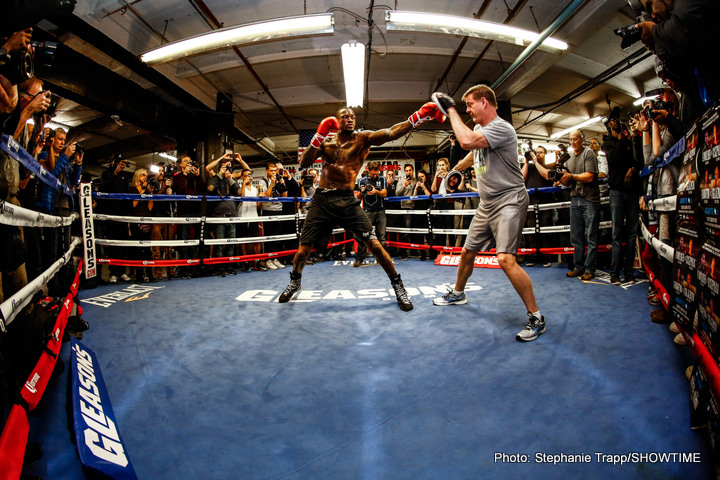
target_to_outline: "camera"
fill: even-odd
[[[46,66],[51,66],[54,58],[57,47],[57,43],[53,42],[43,42],[31,41],[30,44],[33,48],[35,57],[28,50],[21,50],[0,56],[0,75],[5,76],[12,85],[16,85],[34,76],[36,63]]]
[[[34,64],[32,56],[27,50],[20,50],[10,54],[6,54],[0,57],[0,74],[7,78],[12,85],[16,85],[34,76]]]
[[[75,154],[78,155],[83,155],[85,151],[85,147],[78,143],[76,143],[75,148]]]
[[[551,170],[548,171],[548,179],[553,182],[559,182],[562,177],[563,177],[564,173],[567,173],[568,171],[565,167],[558,165],[555,169]]]
[[[306,174],[301,177],[301,183],[304,188],[309,188],[313,186],[315,181],[315,177],[312,175]]]
[[[647,21],[652,21],[651,17],[645,10],[639,0],[626,0],[636,14],[636,20],[634,23],[615,29],[614,33],[622,38],[621,47],[624,50],[628,48],[641,39],[641,30],[636,27],[636,24]]]
[[[653,110],[670,110],[670,106],[667,102],[657,99],[659,100],[649,100],[647,105],[643,108],[642,113],[646,119],[650,120],[652,119],[651,115]]]
[[[58,104],[58,99],[53,95],[51,99],[50,103],[48,107],[44,112],[40,112],[39,115],[44,115],[50,118],[55,116]]]
[[[47,67],[52,67],[58,46],[57,42],[44,41],[46,42],[30,41],[30,44],[33,48],[34,52],[33,61],[35,65],[41,65]]]
[[[365,185],[365,193],[372,192],[374,190],[374,186],[371,184],[369,183]]]
[[[155,193],[159,192],[161,188],[161,186],[157,179],[155,177],[151,177],[153,178],[148,179],[147,185],[147,189]]]

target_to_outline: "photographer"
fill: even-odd
[[[127,164],[120,154],[115,154],[111,163],[102,173],[100,179],[100,192],[109,193],[126,193],[130,184],[132,177],[126,170]],[[99,237],[121,240],[129,240],[129,235],[128,223],[110,221],[97,223]],[[129,209],[128,202],[124,200],[99,199],[97,212],[110,215],[125,215]],[[126,273],[126,266],[110,265],[109,266],[109,283],[116,284],[119,279],[128,283],[131,279]],[[119,246],[107,246],[106,257],[123,260],[127,258],[126,251],[127,247]]]
[[[76,150],[77,142],[66,143],[66,133],[63,129],[59,128],[54,131],[54,135],[45,150],[39,154],[38,159],[43,166],[62,183],[71,188],[79,183],[82,172],[83,153]],[[59,216],[69,216],[74,209],[74,197],[57,190],[40,181],[37,186],[37,207],[41,212]],[[42,258],[41,268],[46,269],[65,252],[71,241],[70,227],[50,228],[42,227],[43,241],[41,247]],[[63,282],[62,275],[56,275],[50,282],[50,295],[55,296],[64,293],[58,289]]]
[[[41,164],[53,175],[66,185],[72,187],[78,184],[82,173],[82,164],[84,152],[77,148],[78,142],[66,143],[66,132],[61,127],[54,131],[52,140],[45,150],[39,154],[38,158]],[[74,205],[73,197],[63,194],[58,195],[55,189],[41,182],[38,186],[38,208],[44,213],[67,216],[72,212]]]
[[[252,171],[248,168],[241,170],[238,180],[240,184],[240,197],[258,197],[262,195],[252,183],[253,178]],[[259,235],[259,222],[255,221],[249,221],[247,222],[239,223],[236,228],[236,235],[240,238],[257,238]],[[258,212],[261,207],[261,202],[251,201],[241,201],[238,206],[238,212],[237,216],[241,217],[254,219],[258,218]],[[257,255],[261,253],[262,247],[261,243],[256,242],[254,243],[243,243],[239,245],[240,255]],[[266,272],[267,268],[261,266],[259,260],[243,262],[243,271],[249,271],[252,269]],[[232,172],[235,176],[236,171]]]
[[[308,172],[302,176],[301,183],[301,197],[312,197],[314,194],[319,180],[318,175],[318,170],[312,168],[306,171]],[[310,202],[306,202],[301,204],[301,208],[302,212],[306,214],[309,207]]]
[[[380,164],[376,161],[372,161],[367,164],[368,175],[360,179],[357,185],[359,191],[363,202],[363,209],[374,228],[375,234],[380,244],[385,245],[387,220],[384,203],[383,199],[387,196],[387,183],[385,177],[380,176]],[[367,253],[367,248],[363,246],[359,246],[353,267],[357,267],[361,266]]]
[[[127,193],[134,194],[154,194],[154,186],[149,185],[147,170],[141,168],[136,170]],[[152,224],[141,224],[133,222],[129,224],[131,241],[151,240]],[[151,217],[154,205],[154,200],[132,200],[132,215],[138,217]],[[131,271],[135,278],[135,283],[146,283],[155,280],[154,276],[151,280],[148,267],[132,267]],[[132,253],[131,258],[138,260],[147,260],[150,254],[150,249],[146,247],[130,247]]]
[[[287,197],[288,193],[288,189],[285,182],[284,169],[273,161],[266,164],[266,177],[260,180],[259,189],[263,197]],[[283,209],[282,202],[277,201],[275,202],[263,202],[262,207],[261,216],[277,216],[282,214]],[[264,236],[271,236],[280,235],[283,230],[279,222],[269,222],[262,222],[262,232]],[[273,270],[286,267],[278,259],[267,259],[262,265],[267,268]],[[266,254],[270,248],[265,244]]]
[[[673,74],[681,91],[693,97],[701,99],[707,109],[715,101],[720,100],[720,55],[717,48],[718,42],[718,33],[717,22],[720,17],[720,3],[715,0],[641,0],[642,5],[653,20],[639,23],[635,26],[641,30],[641,39],[645,46],[659,57]],[[691,117],[695,118],[703,112],[697,112]]]
[[[666,151],[670,149],[677,141],[667,123],[669,117],[677,114],[677,97],[671,89],[663,89],[663,96],[658,100],[645,102],[643,112],[634,116],[639,128],[643,133],[643,143],[644,163],[648,166],[653,165],[658,159],[662,159]],[[680,157],[676,160],[654,171],[651,180],[652,198],[657,198],[676,195],[679,172]],[[674,215],[670,212],[661,212],[658,227],[659,239],[668,245],[673,245],[674,221]]]
[[[13,60],[13,55],[19,52],[30,50],[30,43],[32,35],[32,28],[28,28],[14,33],[4,41],[0,49],[0,121],[4,124],[7,119],[6,115],[10,114],[16,107],[19,100],[18,96],[19,94],[17,84],[20,81],[14,81],[11,72]]]
[[[414,175],[414,167],[410,164],[404,165],[404,175],[402,182],[398,181],[395,190],[395,195],[400,197],[407,196],[413,196],[417,182]],[[414,215],[408,213],[399,217],[399,222],[398,226],[402,228],[412,228],[413,220]],[[401,210],[413,210],[415,207],[415,202],[412,200],[402,200],[400,203]],[[410,243],[410,234],[403,232],[400,236],[400,241],[406,243]],[[402,260],[408,260],[408,249],[400,248],[399,252]]]
[[[180,195],[201,195],[205,190],[205,183],[201,176],[198,164],[192,161],[189,156],[183,155],[178,163],[178,171],[173,178],[173,185],[175,194]],[[179,201],[177,204],[177,217],[198,217],[201,213],[201,203],[196,201]],[[186,223],[179,223],[177,226],[177,236],[179,240],[190,240],[193,225]],[[196,258],[197,254],[197,247],[181,247],[177,249],[177,254],[180,259]],[[184,279],[189,279],[191,276],[191,267],[182,267],[177,269],[177,274]],[[196,227],[194,237],[199,237],[199,232]]]
[[[536,206],[533,212],[527,212],[525,227],[536,228],[536,232],[527,237],[527,246],[536,249],[536,253],[526,259],[526,266],[531,267],[539,263],[546,267],[552,266],[550,260],[538,250],[548,247],[552,234],[542,233],[537,231],[541,227],[546,227],[552,225],[553,210],[540,210]],[[526,161],[523,165],[522,172],[526,188],[533,189],[551,187],[553,182],[548,179],[549,171],[544,163],[547,152],[545,146],[537,146],[535,151],[529,150],[525,155]],[[554,198],[552,193],[533,191],[529,195],[530,205],[538,205],[552,203]]]
[[[432,193],[443,195],[448,193],[445,178],[448,174],[450,167],[449,160],[443,157],[437,160],[436,165],[436,172],[432,181]],[[452,228],[452,218],[448,215],[435,215],[433,218],[435,228],[440,229],[448,229]],[[435,208],[441,210],[447,210],[454,206],[454,199],[435,199]],[[441,234],[437,236],[438,244],[445,245],[450,245],[450,236],[445,234]]]
[[[209,180],[207,190],[208,195],[218,195],[222,197],[241,195],[241,187],[233,178],[233,158],[238,161],[242,169],[248,170],[248,167],[239,154],[228,153],[219,159],[219,172]],[[213,216],[228,218],[237,216],[237,206],[235,201],[229,200],[225,200],[218,202],[214,202],[215,206],[213,210]],[[214,225],[214,233],[215,239],[236,238],[236,223],[219,223]],[[214,257],[224,257],[233,255],[234,245],[225,245],[219,244],[214,247]],[[237,271],[228,264],[216,264],[214,270],[216,274],[223,277],[227,274],[235,275]]]
[[[413,234],[414,242],[420,245],[430,244],[428,219],[427,215],[406,215],[412,218],[412,227],[424,230],[426,233]],[[431,188],[430,181],[427,174],[424,170],[419,170],[412,194],[412,196],[431,196]],[[413,201],[415,210],[422,210],[426,211],[430,206],[432,201],[429,199],[418,199]],[[420,253],[420,260],[425,261],[427,257],[427,250],[421,248]]]
[[[612,225],[612,243],[610,283],[614,285],[620,285],[620,270],[623,269],[624,283],[635,283],[633,268],[635,256],[635,248],[639,225],[639,200],[642,190],[640,175],[643,166],[642,161],[636,157],[632,140],[625,132],[619,118],[619,108],[609,115],[607,125],[608,134],[603,137],[603,143],[607,158],[609,174],[608,178],[610,210]]]
[[[566,171],[559,180],[560,184],[571,187],[570,227],[571,243],[574,249],[573,256],[573,269],[567,273],[568,278],[581,276],[582,280],[591,280],[594,276],[597,260],[600,196],[598,185],[596,180],[598,172],[597,160],[593,152],[583,145],[584,134],[577,130],[570,133],[570,141],[573,152],[565,164]],[[583,261],[586,245],[588,253]]]
[[[160,168],[153,178],[148,179],[148,190],[152,193],[158,195],[173,195],[172,182],[171,178],[165,178],[165,169]],[[169,225],[165,223],[153,223],[151,233],[151,240],[170,240]],[[172,208],[173,202],[165,201],[154,201],[153,216],[158,217],[172,217]],[[152,260],[172,260],[170,247],[162,246],[151,246]],[[152,270],[154,279],[161,279],[163,276],[163,267],[155,266]],[[177,276],[173,267],[168,267],[168,279]]]
[[[295,215],[299,208],[299,203],[296,199],[301,196],[301,186],[290,173],[287,169],[284,169],[282,165],[278,164],[280,174],[283,176],[281,180],[287,189],[286,196],[294,199],[294,202],[281,202],[283,215]],[[286,235],[295,233],[296,227],[294,221],[283,221],[278,226],[280,235]],[[281,250],[293,250],[296,245],[296,240],[281,240],[274,249]],[[275,258],[276,266],[283,268],[286,260]]]

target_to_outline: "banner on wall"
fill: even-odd
[[[97,263],[94,232],[92,200],[92,188],[90,183],[80,183],[81,220],[83,244],[84,248],[84,274],[87,279],[95,277],[97,273]]]
[[[388,160],[378,161],[380,164],[380,174],[384,176],[387,171],[394,171],[398,179],[402,178],[405,165],[409,164],[413,166],[415,175],[417,175],[417,169],[415,160],[403,159],[405,160]],[[288,164],[282,163],[283,168],[289,172],[290,176],[298,182],[301,182],[301,170],[299,164]],[[259,180],[266,177],[266,171],[265,166],[252,168],[253,181],[253,185],[258,186]],[[370,161],[365,161],[362,167],[359,169],[357,179],[361,178],[363,173],[366,169],[367,165]],[[321,162],[317,162],[309,168],[314,168],[321,172]]]
[[[478,255],[475,257],[474,266],[476,268],[488,268],[497,269],[501,268],[495,255]],[[435,258],[435,265],[458,267],[460,260],[460,255],[440,254]]]

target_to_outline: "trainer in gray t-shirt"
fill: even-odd
[[[511,124],[498,116],[483,127],[477,123],[473,130],[482,132],[490,147],[473,150],[473,156],[474,166],[477,178],[478,192],[481,202],[487,206],[493,204],[507,194],[526,189],[518,159],[517,148],[517,135]]]

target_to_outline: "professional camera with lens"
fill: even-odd
[[[304,188],[307,189],[313,186],[314,185],[315,177],[312,175],[306,174],[301,176],[301,183]]]
[[[23,50],[17,51],[9,54],[3,50],[4,55],[0,55],[0,75],[3,75],[12,85],[16,85],[34,76],[34,64],[32,56],[29,51]]]
[[[58,43],[49,41],[42,42],[33,40],[29,43],[33,48],[34,53],[33,60],[35,65],[41,65],[47,67],[52,67],[55,59],[56,52],[58,47]]]
[[[568,171],[565,167],[558,165],[555,169],[551,170],[548,171],[548,179],[553,182],[559,182],[562,177],[563,177],[564,173],[567,173]]]
[[[365,193],[368,193],[373,191],[374,190],[374,186],[371,184],[369,183],[365,185]]]
[[[647,21],[652,21],[651,17],[645,10],[639,0],[627,0],[628,3],[634,11],[636,15],[636,21],[628,25],[615,29],[614,33],[622,38],[621,47],[624,50],[628,48],[641,39],[641,30],[636,27],[636,24]]]
[[[85,147],[82,145],[78,143],[76,143],[75,150],[75,154],[78,155],[83,155],[85,151]]]
[[[669,110],[669,104],[662,100],[658,99],[659,100],[650,100],[648,105],[643,108],[642,113],[646,119],[651,120],[652,118],[652,110]]]
[[[16,85],[34,76],[36,63],[42,65],[50,67],[54,59],[57,43],[53,42],[43,42],[31,41],[30,44],[33,48],[34,52],[34,56],[27,50],[22,50],[16,51],[11,54],[2,49],[3,55],[0,55],[0,75],[5,76],[12,85]]]
[[[161,187],[160,183],[158,181],[155,177],[151,177],[153,178],[148,179],[148,182],[147,187],[149,191],[156,193],[160,191]]]

